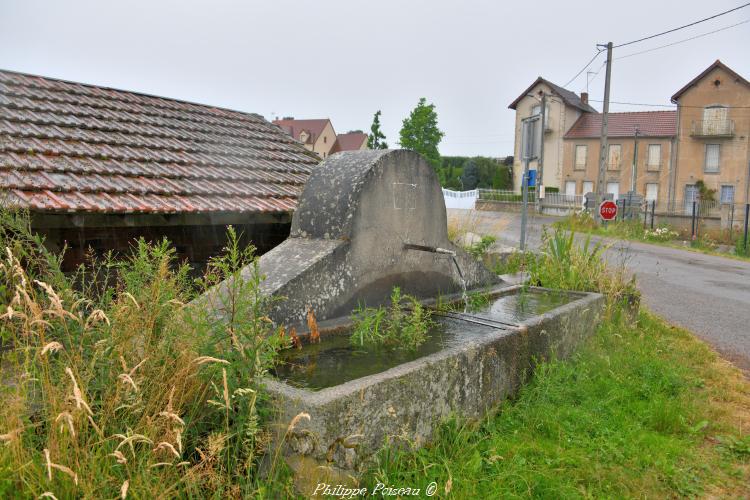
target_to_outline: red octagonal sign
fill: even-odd
[[[600,205],[599,209],[599,213],[600,217],[604,220],[612,220],[616,218],[618,208],[616,203],[610,200],[604,200]]]

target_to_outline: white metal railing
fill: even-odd
[[[553,205],[573,207],[582,207],[585,202],[585,195],[573,195],[561,193],[546,193],[545,197],[542,201],[542,205]]]

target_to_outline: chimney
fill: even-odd
[[[588,104],[588,99],[589,95],[588,92],[581,92],[581,93],[580,97],[583,104]]]

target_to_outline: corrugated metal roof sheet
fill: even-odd
[[[0,70],[0,189],[6,191],[10,202],[37,211],[72,211],[122,213],[149,212],[169,213],[188,212],[284,212],[294,209],[303,185],[319,160],[281,130],[258,115],[112,89]]]
[[[648,112],[638,112],[608,113],[608,137],[633,137],[638,127],[640,137],[674,137],[676,133],[676,111],[652,111]],[[564,136],[565,139],[586,138],[595,138],[600,137],[602,122],[602,114],[583,113]]]

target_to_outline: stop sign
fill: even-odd
[[[600,204],[599,209],[599,214],[602,219],[607,221],[612,220],[616,218],[618,208],[616,203],[610,200],[605,200]]]

